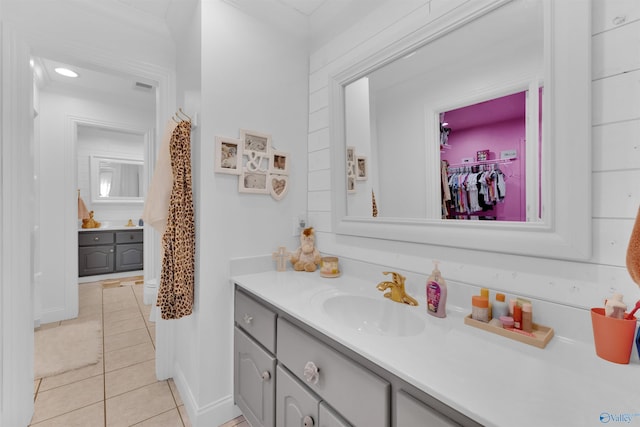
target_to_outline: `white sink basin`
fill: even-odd
[[[323,310],[335,321],[345,326],[363,333],[382,336],[412,336],[421,333],[425,326],[425,321],[415,312],[418,308],[395,302],[385,298],[381,294],[379,298],[374,298],[356,295],[339,295],[328,298],[323,304]]]

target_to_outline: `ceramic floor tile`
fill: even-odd
[[[57,321],[58,322],[54,322],[43,324],[42,324],[37,328],[34,329],[34,331],[42,330],[52,328],[58,327],[59,326],[61,322]]]
[[[39,391],[44,391],[59,387],[103,374],[104,370],[102,358],[98,363],[63,373],[58,375],[43,378],[40,387]]]
[[[178,410],[182,419],[184,426],[185,427],[192,427],[192,425],[188,416],[188,414],[184,405],[178,406]]]
[[[180,414],[177,409],[173,409],[167,412],[166,412],[144,421],[144,422],[134,425],[133,427],[184,427]]]
[[[155,370],[155,359],[144,362],[113,371],[105,374],[105,394],[107,399],[126,392],[157,382]]]
[[[110,352],[132,346],[151,342],[150,335],[148,329],[144,327],[114,335],[104,336],[104,352]]]
[[[60,416],[35,424],[30,425],[33,427],[104,427],[104,402],[102,401],[95,404],[81,408]]]
[[[32,423],[36,423],[65,414],[78,409],[100,402],[104,400],[104,385],[103,376],[97,376],[46,391],[39,392],[35,404],[35,409]]]
[[[155,350],[152,344],[147,343],[146,343],[109,352],[104,354],[105,366],[105,372],[109,372],[149,360],[155,359]]]
[[[177,406],[182,406],[183,404],[176,385],[174,381],[171,377],[168,381],[171,390],[175,400]]]
[[[137,307],[128,307],[121,310],[113,311],[104,314],[104,320],[105,324],[121,320],[131,319],[141,317],[141,313],[140,309],[136,306]]]
[[[130,426],[144,421],[175,408],[175,403],[168,385],[166,381],[161,381],[106,400],[106,418],[108,427],[121,427]]]
[[[145,328],[146,325],[140,314],[136,318],[127,319],[113,320],[109,322],[104,322],[104,335],[105,337],[122,333],[127,332],[138,329]]]
[[[114,311],[118,311],[127,308],[132,308],[137,307],[137,303],[134,298],[127,298],[129,299],[118,300],[120,301],[103,302],[103,312],[108,313]]]

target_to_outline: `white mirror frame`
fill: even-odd
[[[479,250],[552,258],[584,260],[590,258],[592,249],[591,147],[591,1],[570,2],[543,0],[545,19],[545,83],[542,168],[542,221],[526,223],[514,222],[457,221],[387,218],[357,217],[347,215],[347,194],[345,173],[333,173],[334,219],[334,230],[338,234]],[[404,56],[415,49],[508,2],[510,0],[486,0],[471,3],[465,11],[456,10],[361,61],[329,77],[330,99],[330,117],[333,170],[344,171],[345,160],[344,86],[387,63]]]
[[[100,197],[100,181],[99,166],[101,161],[108,161],[141,166],[144,168],[144,161],[141,159],[125,158],[109,156],[109,157],[104,156],[90,155],[90,175],[91,197],[91,203],[144,203],[144,197],[118,197],[114,196],[106,197]]]

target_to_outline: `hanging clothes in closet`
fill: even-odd
[[[183,120],[178,123],[173,132],[170,142],[171,167],[173,178],[166,228],[162,238],[162,246],[164,251],[158,296],[156,304],[160,309],[162,319],[177,319],[192,314],[193,299],[195,256],[195,232],[191,169],[191,121]]]
[[[448,184],[451,196],[451,207],[457,214],[470,214],[470,213],[487,211],[491,209],[498,203],[504,202],[506,195],[506,189],[505,176],[501,170],[494,166],[489,170],[481,170],[476,167],[450,168],[448,175]]]

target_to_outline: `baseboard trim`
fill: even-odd
[[[242,414],[238,407],[234,403],[233,395],[225,396],[215,401],[199,406],[180,368],[176,366],[174,369],[174,375],[173,379],[175,384],[178,389],[191,423],[193,427],[204,427],[219,426],[230,420],[235,418]]]

